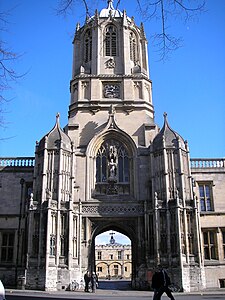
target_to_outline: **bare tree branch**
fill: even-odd
[[[161,61],[167,59],[171,52],[177,49],[182,46],[182,38],[171,35],[168,24],[171,19],[174,19],[178,16],[185,21],[186,21],[204,11],[205,7],[205,0],[132,0],[137,3],[137,8],[140,14],[144,21],[152,21],[152,19],[160,20],[161,24],[161,32],[155,33],[153,37],[154,43],[158,50]],[[78,0],[60,0],[58,14],[62,14],[66,15],[69,10],[71,10],[75,3],[79,3]],[[91,4],[91,0],[82,0],[85,8],[86,16],[90,16],[89,12]],[[123,1],[118,0],[114,6],[116,10],[121,5]]]
[[[15,68],[15,61],[19,61],[17,60],[22,56],[12,50],[7,46],[6,42],[4,42],[1,34],[0,43],[0,127],[4,126],[5,122],[4,118],[5,110],[3,107],[6,102],[10,101],[12,100],[5,97],[3,95],[5,91],[11,88],[13,82],[17,82],[17,80],[25,76],[25,72],[24,74],[18,74]],[[7,32],[8,18],[10,16],[10,12],[8,11],[6,12],[0,12],[0,32]]]
[[[197,4],[194,0],[195,6],[190,6],[191,0],[187,1],[183,0],[156,0],[158,1],[144,0],[146,1],[137,0],[139,12],[145,21],[150,21],[154,18],[161,23],[161,32],[153,35],[154,44],[159,54],[160,60],[166,60],[170,55],[174,51],[181,47],[183,41],[181,37],[176,37],[170,34],[170,30],[168,24],[172,19],[176,19],[178,15],[184,22],[198,15],[199,13],[204,12],[205,6],[205,0],[200,0]]]
[[[58,9],[56,9],[58,15],[67,15],[69,11],[73,11],[72,10],[75,5],[75,2],[81,3],[79,2],[81,1],[71,0],[60,0],[58,5]],[[82,0],[83,6],[84,4],[86,16],[89,16],[90,18],[89,7],[89,6],[86,0]]]

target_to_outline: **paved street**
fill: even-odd
[[[10,290],[6,290],[6,300],[36,300],[40,299],[45,300],[57,300],[66,299],[83,300],[87,299],[96,300],[135,300],[137,299],[148,300],[152,299],[153,292],[149,291],[139,291],[131,290],[130,286],[128,281],[117,281],[112,280],[110,281],[100,281],[99,289],[97,289],[96,293],[86,293],[82,291],[69,292],[69,291],[52,292],[34,291]],[[225,299],[225,290],[221,289],[217,291],[212,291],[200,293],[174,293],[175,299],[178,300],[196,300]],[[166,295],[162,297],[162,300],[169,299]]]

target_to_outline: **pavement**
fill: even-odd
[[[78,291],[67,291],[63,290],[57,291],[51,291],[29,290],[6,289],[6,296],[9,295],[21,296],[24,295],[31,297],[45,297],[65,299],[74,299],[78,298],[87,299],[93,298],[94,295],[102,299],[115,296],[118,297],[127,297],[139,299],[137,298],[142,297],[149,297],[150,300],[153,295],[153,291],[148,291],[132,290],[130,285],[130,281],[126,280],[104,280],[99,282],[99,287],[97,289],[95,294],[77,290]],[[183,296],[189,296],[193,295],[197,296],[214,295],[225,295],[225,289],[213,290],[206,290],[197,292],[193,292],[173,293],[176,298],[176,295]]]
[[[67,299],[82,297],[84,299],[88,299],[90,298],[86,298],[91,295],[95,295],[99,296],[104,299],[104,296],[108,296],[106,297],[113,296],[136,298],[148,296],[150,300],[151,299],[153,295],[152,291],[127,290],[115,290],[97,289],[95,294],[90,293],[86,293],[83,291],[44,291],[28,290],[6,289],[6,296],[11,294],[14,295],[18,295],[16,296],[22,295],[40,297],[49,296],[54,298],[54,296],[58,298]],[[220,289],[216,290],[208,290],[196,292],[185,292],[173,293],[176,299],[176,295],[183,296],[188,296],[192,295],[195,296],[199,295],[203,296],[210,295],[225,295],[225,290],[223,289]]]

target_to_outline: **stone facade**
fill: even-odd
[[[204,265],[206,280],[206,288],[225,287],[225,203],[224,199],[225,191],[225,159],[193,159],[191,163],[192,169],[192,177],[194,181],[194,190],[198,201],[200,213],[200,219],[202,254],[204,261]]]
[[[77,25],[73,43],[74,47],[73,73],[70,84],[71,94],[68,123],[64,129],[60,129],[59,116],[57,114],[55,126],[36,144],[35,161],[5,158],[1,159],[0,244],[0,268],[4,284],[16,283],[18,276],[26,288],[47,290],[66,289],[73,280],[80,281],[87,269],[96,272],[95,245],[95,236],[108,230],[115,230],[128,236],[132,244],[132,287],[137,288],[147,280],[150,286],[151,274],[159,262],[167,269],[173,281],[184,291],[202,290],[207,287],[223,287],[225,275],[224,253],[225,243],[225,204],[223,197],[225,190],[225,170],[224,159],[206,160],[190,160],[187,142],[169,126],[167,115],[164,115],[164,124],[161,131],[154,120],[154,109],[152,99],[152,83],[149,77],[147,47],[143,24],[139,27],[125,13],[113,8],[112,1],[108,1],[108,7],[87,20],[83,26]]]

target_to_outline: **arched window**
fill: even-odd
[[[87,30],[85,34],[84,43],[84,61],[87,62],[91,61],[92,57],[92,38],[91,31],[89,30]]]
[[[130,34],[130,58],[135,64],[137,61],[137,43],[135,34],[132,31]]]
[[[102,144],[98,150],[96,158],[96,192],[102,194],[129,194],[130,172],[130,160],[127,149],[122,143],[118,141],[113,139],[109,139]]]
[[[117,31],[115,26],[111,25],[110,25],[106,27],[105,38],[105,56],[117,56]]]

